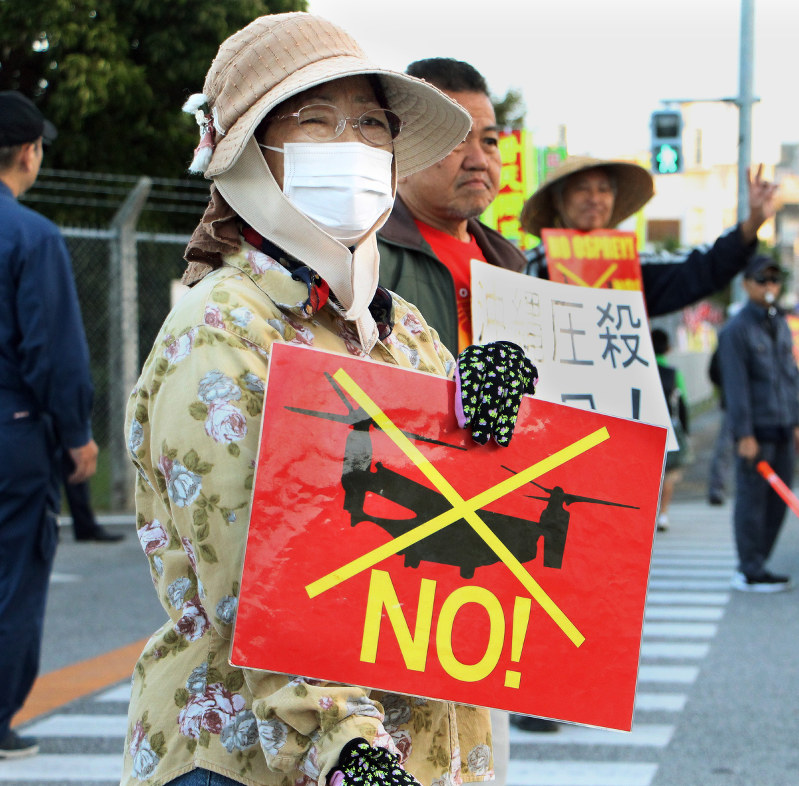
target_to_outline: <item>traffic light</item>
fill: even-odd
[[[657,174],[671,174],[681,172],[683,168],[682,145],[682,117],[680,110],[665,109],[652,111],[650,123],[651,131],[652,171]]]

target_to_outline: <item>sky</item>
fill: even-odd
[[[632,156],[649,148],[649,114],[667,100],[736,98],[739,92],[740,0],[484,0],[309,0],[309,10],[345,28],[377,64],[403,71],[412,60],[436,56],[451,57],[469,62],[483,74],[493,95],[502,97],[510,87],[521,90],[527,110],[526,127],[532,131],[536,145],[556,144],[559,124],[566,125],[569,153],[602,156]],[[799,142],[799,61],[795,52],[799,38],[799,0],[754,0],[754,95],[761,99],[754,111],[752,152],[778,157],[780,142]],[[737,113],[731,111],[726,116],[737,131]]]

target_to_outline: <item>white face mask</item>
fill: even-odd
[[[384,213],[392,207],[394,199],[392,191],[392,152],[354,142],[350,143],[285,143],[283,148],[268,148],[284,154],[283,192],[293,205],[326,232],[346,245],[354,243],[363,237]]]

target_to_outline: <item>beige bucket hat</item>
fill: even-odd
[[[573,156],[566,159],[549,173],[543,185],[538,188],[524,204],[520,219],[522,228],[529,233],[540,237],[541,229],[555,227],[559,213],[556,200],[556,192],[568,177],[579,172],[594,169],[602,169],[608,171],[616,182],[616,193],[609,228],[613,227],[637,211],[651,199],[654,193],[654,182],[650,173],[641,166],[628,162],[598,159],[582,156]]]
[[[183,109],[194,114],[201,128],[201,142],[190,170],[212,178],[225,172],[236,162],[249,138],[267,113],[286,99],[309,88],[335,79],[357,75],[375,75],[380,79],[389,107],[403,120],[403,129],[393,143],[398,176],[411,174],[427,167],[445,156],[467,136],[471,123],[468,113],[438,90],[424,81],[374,65],[348,34],[328,21],[317,16],[299,12],[263,16],[255,20],[223,42],[206,76],[203,94],[192,96]]]

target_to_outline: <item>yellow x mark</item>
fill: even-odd
[[[615,272],[618,268],[618,263],[612,263],[593,284],[589,284],[576,273],[572,270],[568,268],[561,263],[556,263],[555,267],[563,274],[566,279],[570,279],[578,285],[586,287],[601,288],[604,284]]]
[[[502,482],[465,501],[418,449],[342,368],[332,375],[342,388],[355,400],[398,447],[406,454],[451,505],[451,509],[403,534],[306,586],[309,597],[313,598],[462,518],[466,520],[477,533],[574,644],[579,647],[585,638],[527,571],[505,545],[482,520],[476,511],[579,455],[609,438],[608,430],[603,427]]]

